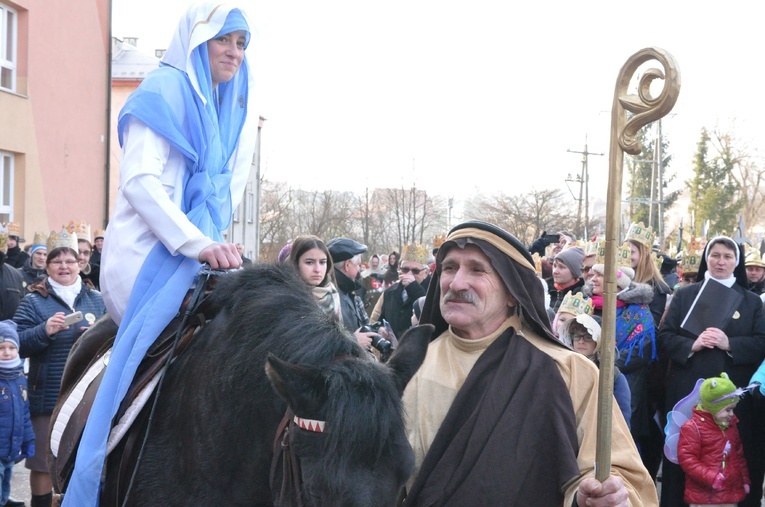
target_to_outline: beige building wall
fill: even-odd
[[[109,0],[79,0],[72,2],[54,2],[34,0],[0,1],[18,12],[17,90],[15,94],[0,90],[0,150],[12,152],[15,160],[13,220],[21,225],[24,236],[30,241],[35,231],[48,231],[59,228],[71,220],[87,220],[94,230],[102,227],[106,220],[106,177],[108,169],[109,108],[110,22]]]

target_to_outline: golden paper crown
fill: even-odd
[[[77,252],[79,251],[76,236],[70,233],[66,228],[62,228],[61,232],[59,233],[52,231],[49,236],[46,244],[48,252],[49,252],[56,248],[63,247],[67,247]]]
[[[0,225],[0,252],[7,253],[8,247],[8,242],[9,236],[8,229],[4,225]]]
[[[21,238],[21,229],[20,225],[14,222],[10,222],[6,224],[6,225],[9,237],[10,236],[16,236],[20,238]]]
[[[446,240],[447,234],[445,233],[434,237],[433,244],[433,249],[437,249],[441,247]]]
[[[757,250],[753,249],[745,256],[745,267],[754,266],[761,267],[765,268],[765,261]]]
[[[68,232],[73,235],[78,239],[84,239],[91,243],[91,226],[86,221],[83,220],[77,223],[70,221],[68,225],[65,227]]]
[[[33,241],[32,245],[46,245],[48,236],[45,233],[37,232],[34,235]]]
[[[686,248],[690,251],[703,251],[706,245],[707,241],[706,237],[697,237],[693,236],[690,240]]]
[[[401,256],[401,261],[407,261],[416,262],[422,264],[427,264],[429,255],[427,248],[425,246],[418,243],[406,245],[402,248]]]
[[[542,275],[542,260],[538,252],[535,252],[532,256],[533,262],[534,260],[535,271],[537,275],[537,276],[541,277]]]
[[[587,242],[585,250],[585,257],[595,255],[596,257],[594,264],[605,264],[605,257],[606,239],[599,239],[595,241]]]
[[[703,250],[692,250],[688,249],[683,251],[681,263],[683,273],[698,273],[700,265],[701,260],[703,256]]]
[[[650,257],[652,262],[655,266],[658,272],[659,271],[660,272],[663,262],[663,258],[659,257],[655,252],[651,252],[651,253]]]
[[[104,238],[105,236],[106,231],[102,229],[96,229],[94,233],[93,239]]]
[[[630,226],[624,241],[632,240],[645,245],[650,250],[654,243],[656,236],[651,226],[646,227],[642,222],[636,223],[638,224],[632,223]]]
[[[631,271],[631,249],[628,242],[624,242],[617,251],[617,268],[629,268]],[[633,274],[634,277],[634,271]]]
[[[582,293],[578,293],[573,296],[570,292],[565,295],[560,307],[557,313],[568,313],[576,316],[582,314],[592,315],[594,310],[592,300],[584,297]]]

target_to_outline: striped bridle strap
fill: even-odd
[[[317,420],[307,419],[302,418],[298,416],[294,416],[293,420],[298,427],[305,430],[319,433],[323,433],[325,430],[325,426],[326,422]]]

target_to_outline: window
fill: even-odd
[[[0,89],[5,89],[11,91],[16,91],[16,80],[17,12],[5,5],[0,3]]]
[[[11,153],[0,151],[0,221],[5,222],[9,222],[13,220],[13,197],[14,175],[14,157]]]

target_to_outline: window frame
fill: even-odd
[[[10,71],[10,87],[3,86],[1,78],[0,80],[0,90],[16,93],[17,87],[18,41],[18,11],[4,3],[0,2],[0,77],[5,70]],[[10,50],[10,60],[6,58],[9,51],[7,47],[9,40],[13,46]],[[12,14],[12,27],[7,27],[8,23],[9,13]]]
[[[14,197],[15,175],[15,158],[13,153],[0,150],[0,219],[7,218],[6,223],[14,220]],[[8,202],[4,203],[6,191],[7,189]],[[7,179],[5,172],[6,168],[8,171]],[[6,181],[9,188],[6,189]],[[8,162],[6,166],[6,161]]]

